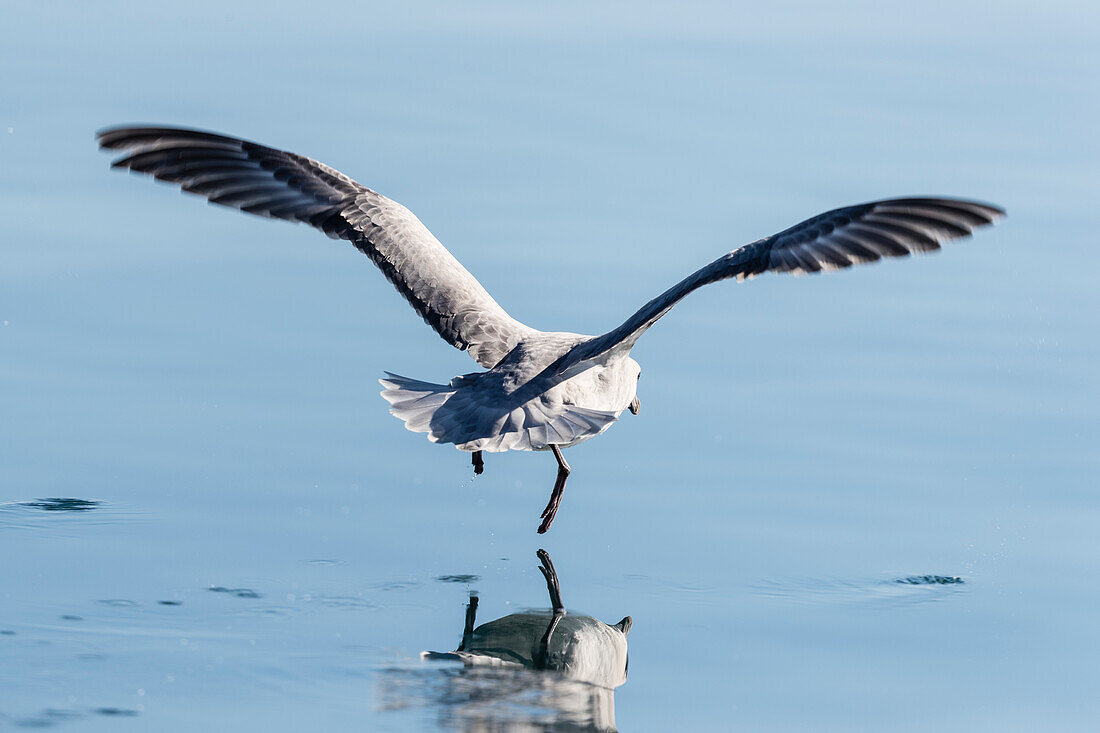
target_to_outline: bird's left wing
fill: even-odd
[[[119,127],[98,132],[100,147],[129,153],[111,164],[177,184],[185,191],[205,196],[210,202],[261,216],[306,223],[332,237],[344,239],[369,256],[393,285],[446,342],[469,353],[481,365],[490,369],[520,341],[536,331],[511,317],[407,208],[360,184],[336,170],[307,157],[236,138],[191,129],[158,127]]]
[[[1001,208],[978,202],[944,198],[900,198],[873,202],[836,209],[816,216],[779,233],[746,245],[723,256],[692,274],[645,305],[619,327],[603,335],[579,344],[553,364],[545,376],[555,373],[568,376],[590,360],[599,359],[609,352],[630,349],[641,335],[677,303],[693,291],[707,284],[731,278],[741,281],[769,271],[801,274],[840,269],[889,257],[900,257],[939,249],[942,242],[970,235],[974,229],[994,222],[1005,214]]]

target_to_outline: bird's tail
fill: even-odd
[[[449,386],[406,378],[387,372],[387,378],[379,380],[384,389],[380,395],[390,403],[390,413],[404,421],[409,431],[426,433],[432,442],[455,444],[460,450],[495,452],[511,450],[546,450],[550,445],[569,446],[599,434],[618,418],[617,413],[566,405],[547,406],[538,398],[519,405],[508,405],[504,395],[475,388],[476,374],[457,377]]]
[[[408,378],[386,372],[388,378],[378,380],[384,388],[380,395],[389,402],[391,414],[404,421],[407,429],[414,432],[430,432],[432,419],[437,411],[457,390],[453,387]]]

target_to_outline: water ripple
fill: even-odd
[[[88,511],[94,509],[102,503],[98,501],[75,498],[53,498],[45,498],[32,501],[20,502],[17,505],[44,511],[65,511],[69,512],[84,511]]]
[[[97,500],[67,497],[49,497],[36,499],[0,502],[0,528],[7,529],[33,530],[43,537],[70,535],[76,528],[117,524],[121,521],[132,520],[140,513]]]
[[[885,578],[846,579],[824,578],[782,581],[767,579],[756,584],[752,588],[757,595],[803,604],[814,605],[823,604],[885,606],[941,601],[961,591],[966,582],[959,575],[915,574]]]
[[[902,584],[913,585],[953,585],[962,584],[965,582],[961,577],[957,576],[927,575],[921,575],[917,576],[908,576],[896,579],[895,582]]]
[[[249,588],[231,588],[219,586],[210,586],[207,590],[214,593],[227,594],[235,597],[249,599],[258,599],[263,597],[263,595]]]

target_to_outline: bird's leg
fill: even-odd
[[[564,613],[565,609],[561,596],[560,587],[557,574],[549,555],[545,550],[541,549],[536,553],[541,562],[540,569],[546,581],[548,592],[551,602],[554,613]]]
[[[558,463],[558,472],[554,488],[549,501],[542,514],[543,521],[538,529],[539,534],[545,533],[550,527],[561,503],[564,487],[570,472],[570,468],[557,445],[551,444],[550,447]]]
[[[566,613],[564,605],[561,598],[560,587],[557,574],[548,553],[541,548],[537,553],[541,563],[540,570],[545,578],[552,606],[552,616],[543,637],[541,638],[536,660],[536,667],[540,669],[548,669],[550,662],[550,645],[553,634],[560,620]]]
[[[536,656],[535,663],[537,669],[545,670],[549,668],[550,658],[550,642],[557,625],[565,614],[564,610],[560,612],[555,611],[550,620],[543,636],[540,640],[539,647]]]
[[[472,463],[475,475],[479,475],[483,473],[484,469],[484,464],[482,456],[482,451],[474,451],[472,455]]]
[[[465,622],[462,640],[457,651],[465,651],[471,639],[474,628],[478,603],[478,596],[471,593],[466,611]]]

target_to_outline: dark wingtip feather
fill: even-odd
[[[243,139],[222,135],[200,129],[158,125],[118,125],[100,129],[96,133],[96,139],[102,149],[120,149],[149,144],[163,138],[174,138],[183,140],[234,145],[259,145]]]
[[[901,206],[909,205],[916,206],[929,206],[942,208],[965,214],[970,214],[982,218],[985,224],[990,224],[1006,216],[1006,210],[996,205],[981,201],[951,197],[933,196],[918,196],[885,200],[878,203],[888,206],[892,205]],[[976,224],[980,226],[984,224]]]

